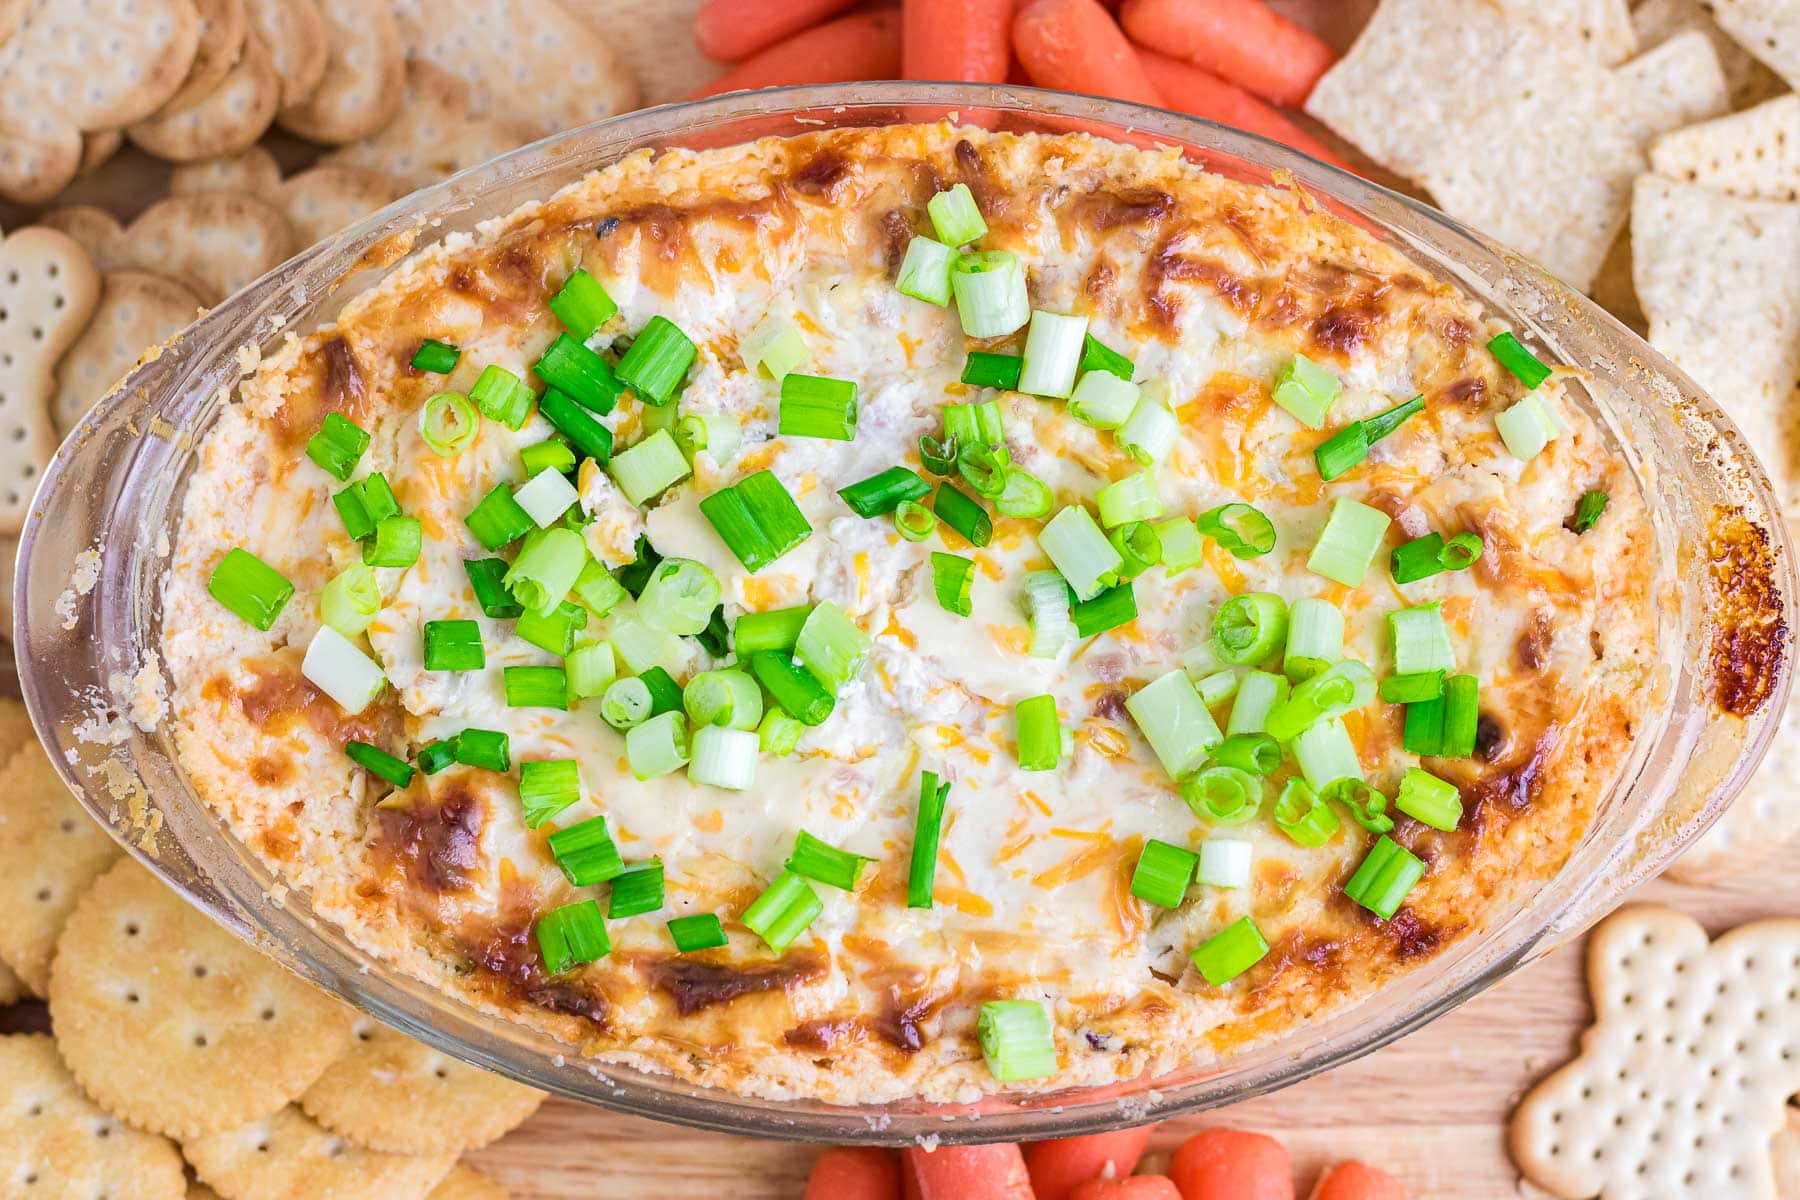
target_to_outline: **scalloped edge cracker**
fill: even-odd
[[[168,106],[149,119],[134,124],[126,130],[133,143],[150,154],[175,162],[190,162],[238,153],[252,146],[274,121],[282,85],[261,38],[251,33],[243,37],[241,54],[216,87],[181,104]]]
[[[83,135],[73,127],[54,120],[47,112],[10,115],[0,114],[0,198],[28,205],[43,203],[55,197],[79,172],[84,150]]]
[[[1800,96],[1791,93],[1749,109],[1676,130],[1657,139],[1651,146],[1651,163],[1656,172],[1673,180],[1698,184],[1736,196],[1793,202],[1800,199]]]
[[[1796,12],[1794,0],[1707,0],[1707,6],[1721,29],[1777,73],[1791,86],[1800,87],[1800,13]]]
[[[172,98],[188,76],[198,48],[200,20],[192,0],[48,0],[33,7],[7,48],[5,71],[0,71],[0,114],[47,106],[59,120],[79,130],[115,128],[147,117]]]
[[[1712,42],[1727,80],[1732,108],[1744,108],[1779,94],[1786,89],[1780,78],[1723,31],[1699,0],[1641,0],[1632,11],[1633,26],[1641,48],[1653,47],[1682,31],[1692,29],[1704,33]]]
[[[297,174],[283,184],[277,202],[295,232],[298,246],[311,246],[406,194],[409,189],[405,184],[387,175],[357,167],[328,163]]]
[[[170,275],[193,285],[200,299],[211,306],[287,259],[293,250],[293,234],[279,210],[251,196],[225,192],[202,192],[168,197],[148,207],[123,233],[132,265]]]
[[[236,154],[179,165],[171,171],[169,193],[177,195],[217,191],[242,193],[278,207],[282,183],[280,167],[272,155],[260,145],[254,145]]]
[[[471,115],[463,83],[432,63],[416,60],[408,64],[405,101],[397,118],[374,136],[346,145],[325,157],[324,163],[378,172],[403,180],[412,188],[426,186],[526,143],[530,135],[499,120]]]
[[[323,21],[329,53],[323,76],[303,101],[280,109],[276,121],[290,132],[318,143],[337,144],[370,136],[385,126],[398,112],[403,95],[405,48],[394,13],[387,3],[367,4],[360,0],[319,0],[317,7]]]
[[[59,368],[58,391],[53,404],[53,415],[59,430],[66,435],[78,424],[87,411],[136,365],[146,351],[161,344],[196,319],[201,309],[199,299],[177,280],[149,272],[125,271],[104,274],[101,299],[83,334],[66,353]]]
[[[281,81],[280,107],[292,107],[303,101],[319,85],[327,66],[330,52],[327,28],[314,0],[244,0],[248,25],[270,51],[272,63]]]
[[[453,1155],[425,1156],[392,1155],[360,1148],[327,1131],[290,1105],[270,1116],[241,1127],[184,1141],[181,1149],[202,1180],[227,1200],[425,1200],[456,1164]]]
[[[648,107],[682,100],[723,74],[725,68],[704,57],[693,34],[693,19],[705,0],[668,0],[646,5],[640,0],[559,0],[560,5],[591,29],[601,32],[625,64],[655,64],[654,69],[638,71],[642,107]]]
[[[510,1194],[506,1188],[488,1176],[470,1167],[458,1164],[428,1196],[426,1200],[510,1200]]]
[[[1656,906],[1634,906],[1611,915],[1589,937],[1586,963],[1596,1022],[1582,1035],[1580,1055],[1531,1089],[1516,1109],[1508,1131],[1512,1156],[1529,1180],[1559,1197],[1729,1197],[1733,1200],[1777,1200],[1771,1142],[1788,1118],[1786,1101],[1800,1086],[1800,920],[1770,920],[1744,925],[1709,943],[1704,929],[1682,913]]]
[[[248,26],[243,0],[193,0],[199,20],[199,30],[193,63],[185,80],[177,91],[153,116],[158,116],[191,106],[217,89],[239,60]]]

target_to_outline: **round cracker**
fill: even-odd
[[[168,197],[147,208],[124,232],[134,264],[194,283],[201,300],[209,305],[217,302],[285,260],[292,251],[292,233],[280,211],[245,194],[211,192]]]
[[[469,1167],[459,1164],[450,1173],[429,1195],[428,1200],[510,1200],[510,1195],[504,1187],[489,1177]]]
[[[198,44],[200,21],[192,0],[47,0],[34,6],[8,47],[8,86],[16,95],[36,97],[38,105],[79,130],[121,127],[150,115],[171,98],[189,74]]]
[[[169,187],[171,194],[187,194],[216,191],[237,192],[277,205],[281,184],[281,169],[272,155],[260,145],[254,145],[238,153],[176,166],[171,173]]]
[[[22,701],[8,697],[0,697],[0,761],[8,759],[28,741],[36,739],[26,706]]]
[[[243,50],[247,26],[244,0],[194,0],[200,24],[194,61],[185,80],[173,96],[158,111],[158,115],[185,108],[217,89],[232,69]]]
[[[277,121],[289,131],[313,141],[336,144],[368,136],[385,126],[398,113],[403,95],[405,49],[395,17],[386,3],[371,5],[358,0],[319,0],[318,9],[325,25],[329,54],[326,70],[317,87],[302,102],[281,110]]]
[[[62,233],[75,241],[87,255],[95,269],[101,273],[130,268],[133,264],[124,237],[124,229],[109,212],[92,205],[76,205],[49,210],[40,216],[38,224]]]
[[[77,242],[52,229],[30,227],[12,232],[0,245],[0,535],[17,535],[42,471],[56,445],[48,407],[55,390],[54,367],[64,350],[79,336],[98,298],[99,275]]]
[[[255,34],[244,38],[241,56],[215,88],[131,126],[127,134],[135,144],[152,154],[172,161],[185,162],[237,153],[254,144],[273,121],[280,97],[280,81],[265,47]]]
[[[35,740],[18,749],[0,774],[0,886],[0,955],[37,995],[45,992],[57,938],[80,897],[120,857],[117,846],[77,803]]]
[[[65,355],[58,369],[58,392],[53,405],[53,416],[64,435],[73,428],[92,405],[134,366],[145,351],[160,344],[194,320],[201,306],[197,297],[178,281],[147,272],[125,271],[105,274],[101,300],[86,330]]]
[[[0,118],[0,198],[28,205],[41,204],[55,197],[79,172],[83,147],[81,133],[74,127],[55,120],[47,114],[35,113],[22,120],[11,116]]]
[[[0,1007],[9,1006],[19,1001],[27,994],[22,980],[4,963],[0,961]]]
[[[313,168],[289,179],[282,187],[280,205],[302,245],[310,245],[326,238],[405,194],[408,187],[389,176],[359,167],[327,165]]]
[[[387,1028],[367,1017],[358,1017],[350,1049],[324,1073],[300,1099],[301,1107],[324,1127],[373,1149],[404,1154],[458,1153],[487,1145],[511,1131],[534,1113],[545,1098],[541,1092],[474,1067]]]
[[[0,1037],[0,1188],[7,1197],[106,1197],[110,1200],[184,1200],[186,1184],[180,1155],[167,1139],[132,1129],[84,1097],[64,1065],[50,1036],[21,1034]]]
[[[47,996],[53,1027],[71,1070],[94,1099],[140,1127],[184,1139],[229,1128],[276,1111],[303,1092],[344,1048],[350,1033],[349,1011],[213,924],[137,863],[125,860],[99,879],[65,924]],[[122,1052],[121,1032],[129,1029],[129,1052]]]
[[[416,1156],[388,1154],[359,1147],[317,1125],[298,1109],[289,1105],[268,1117],[240,1127],[184,1141],[182,1150],[200,1177],[225,1200],[424,1200],[455,1164],[454,1155]]]
[[[85,133],[82,136],[82,148],[77,170],[77,176],[86,176],[99,168],[115,155],[123,143],[124,135],[119,128]]]
[[[284,108],[299,104],[317,87],[325,71],[329,56],[329,44],[326,26],[314,0],[245,0],[250,27],[270,51],[273,64],[282,82],[281,104]]]
[[[408,64],[405,104],[396,119],[374,136],[345,146],[329,155],[326,162],[372,169],[404,180],[414,187],[423,187],[506,152],[530,140],[522,131],[494,118],[471,116],[465,96],[465,85],[434,64],[416,59]]]

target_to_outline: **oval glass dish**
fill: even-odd
[[[870,83],[738,94],[638,113],[539,142],[401,201],[281,266],[188,328],[98,405],[53,459],[21,539],[14,633],[25,699],[55,762],[83,803],[138,858],[214,919],[355,1006],[457,1057],[583,1101],[650,1117],[743,1134],[839,1142],[977,1142],[1069,1136],[1229,1103],[1285,1086],[1383,1045],[1451,1008],[1590,923],[1679,854],[1731,800],[1768,743],[1789,691],[1796,584],[1787,535],[1763,472],[1720,408],[1642,341],[1543,271],[1417,203],[1253,136],[1157,109],[1020,87]],[[725,146],[771,135],[947,118],[1011,132],[1083,130],[1139,146],[1174,145],[1208,168],[1244,182],[1303,189],[1509,322],[1543,359],[1578,367],[1569,395],[1590,410],[1636,473],[1653,518],[1658,586],[1653,695],[1624,767],[1562,872],[1546,887],[1365,1002],[1295,1028],[1232,1059],[1104,1087],[990,1097],[972,1105],[893,1104],[862,1108],[751,1099],[651,1074],[584,1061],[547,1036],[470,1009],[360,951],[228,835],[182,774],[170,735],[133,708],[134,697],[160,694],[161,582],[198,444],[253,355],[321,323],[417,250],[547,194],[637,149]],[[1746,651],[1761,655],[1759,671],[1741,671]]]

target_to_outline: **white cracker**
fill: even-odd
[[[238,60],[242,51],[247,28],[247,21],[243,0],[194,0],[199,20],[198,40],[192,67],[180,88],[158,111],[157,116],[189,106],[217,89]]]
[[[145,351],[157,346],[197,318],[201,307],[197,296],[174,279],[146,272],[124,271],[105,274],[101,299],[86,330],[64,357],[58,371],[59,389],[53,407],[54,420],[65,435],[76,425],[89,408],[136,364]]]
[[[304,100],[318,85],[326,69],[329,57],[329,42],[326,26],[314,0],[245,0],[248,25],[270,51],[273,64],[282,82],[281,107],[292,107]]]
[[[1667,133],[1652,144],[1650,153],[1653,169],[1671,179],[1701,185],[1743,197],[1793,201],[1800,200],[1800,97],[1790,93],[1746,110]]]
[[[251,147],[273,121],[281,93],[281,81],[259,36],[245,35],[238,60],[213,89],[162,109],[152,117],[129,127],[128,135],[135,144],[150,153],[172,161],[187,162],[237,153]]]
[[[591,29],[603,33],[625,64],[643,65],[637,72],[644,107],[679,101],[722,74],[724,69],[701,53],[693,33],[693,19],[704,0],[667,0],[647,5],[638,0],[559,0],[562,6]]]
[[[406,98],[397,118],[376,135],[345,146],[326,157],[328,162],[378,172],[403,180],[413,188],[423,187],[510,150],[531,140],[525,132],[494,118],[471,115],[462,82],[430,62],[416,60],[408,64]]]
[[[386,125],[397,113],[403,95],[404,47],[392,10],[386,2],[366,3],[362,0],[318,0],[318,10],[325,26],[329,55],[324,75],[305,99],[280,111],[277,121],[289,131],[314,141],[335,144],[370,136]]]
[[[1633,114],[1639,125],[1633,130],[1640,143],[1648,143],[1660,134],[1723,114],[1729,109],[1728,88],[1719,58],[1709,38],[1697,31],[1686,31],[1669,39],[1620,67],[1615,75],[1627,83],[1641,100],[1641,109]]]
[[[1708,6],[1719,26],[1730,36],[1776,72],[1791,86],[1800,87],[1800,18],[1793,0],[1708,0]]]
[[[309,246],[335,233],[405,194],[407,186],[386,175],[356,167],[326,164],[303,172],[288,180],[282,187],[278,203],[296,234],[298,246]]]
[[[60,121],[46,110],[24,114],[0,115],[0,197],[22,204],[40,204],[53,198],[79,173],[83,152],[82,134],[74,127]]]
[[[237,154],[178,165],[171,173],[169,188],[172,195],[212,191],[238,192],[277,206],[282,181],[280,168],[273,156],[258,144]]]
[[[1589,940],[1587,965],[1597,1023],[1582,1036],[1580,1056],[1534,1087],[1515,1111],[1509,1131],[1513,1158],[1532,1182],[1570,1200],[1589,1197],[1716,1197],[1734,1200],[1777,1200],[1770,1143],[1785,1121],[1785,1101],[1800,1085],[1800,920],[1769,920],[1740,927],[1709,944],[1704,930],[1683,913],[1646,905],[1622,910],[1597,927]]]
[[[426,1200],[509,1200],[509,1194],[504,1187],[487,1176],[469,1167],[458,1164],[428,1196]]]
[[[1632,21],[1640,47],[1649,48],[1684,30],[1693,29],[1704,32],[1713,43],[1728,83],[1733,108],[1743,108],[1773,97],[1785,89],[1779,77],[1721,30],[1700,0],[1643,0],[1632,10]]]
[[[133,265],[193,282],[203,303],[214,304],[285,260],[293,251],[293,235],[280,211],[252,197],[232,193],[206,192],[165,198],[144,211],[124,232]]]
[[[200,21],[192,0],[48,0],[33,7],[22,28],[0,53],[0,115],[38,109],[55,113],[58,119],[79,130],[115,128],[147,117],[169,100],[187,77],[198,47]]]
[[[271,1116],[236,1129],[184,1141],[182,1150],[201,1178],[226,1200],[423,1200],[454,1166],[454,1155],[410,1156],[385,1154],[356,1147],[324,1130],[291,1105]]]
[[[1631,57],[1639,48],[1627,0],[1497,0],[1500,6],[1510,18],[1532,21],[1542,26],[1560,41],[1572,46],[1605,65],[1615,65]]]

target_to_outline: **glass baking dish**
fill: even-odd
[[[1791,646],[1764,705],[1746,720],[1722,714],[1711,699],[1707,665],[1724,597],[1705,566],[1707,529],[1718,512],[1735,510],[1765,533],[1786,631],[1796,628],[1795,576],[1786,534],[1764,473],[1720,409],[1669,363],[1591,303],[1536,267],[1413,201],[1254,136],[1157,109],[1022,87],[868,82],[745,93],[637,113],[544,140],[404,199],[274,270],[190,327],[104,399],[55,455],[21,539],[14,633],[26,702],[61,772],[84,804],[136,856],[211,917],[353,1005],[458,1057],[579,1100],[650,1117],[743,1134],[838,1142],[991,1141],[1074,1135],[1229,1103],[1285,1086],[1370,1051],[1431,1020],[1586,926],[1670,862],[1721,812],[1761,756],[1789,690]],[[548,1037],[466,1007],[359,951],[230,837],[184,779],[168,736],[130,721],[132,685],[159,675],[160,579],[196,447],[240,373],[242,347],[271,348],[291,331],[311,328],[413,251],[550,192],[638,148],[722,146],[772,134],[945,118],[1016,131],[1081,129],[1140,145],[1175,145],[1209,168],[1243,181],[1302,187],[1506,318],[1547,359],[1585,369],[1571,396],[1590,407],[1637,471],[1653,516],[1660,570],[1655,698],[1630,759],[1565,868],[1550,884],[1376,996],[1230,1059],[1103,1088],[991,1097],[971,1105],[895,1104],[866,1108],[752,1099],[574,1057]]]

